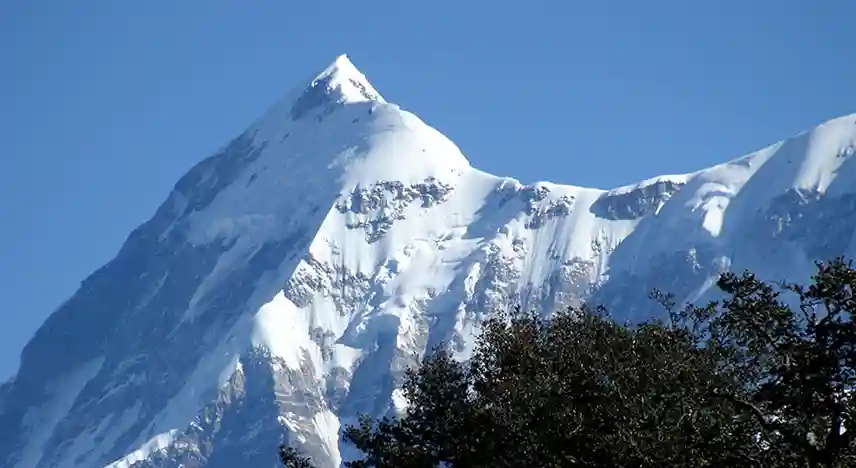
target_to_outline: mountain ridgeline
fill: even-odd
[[[605,305],[617,319],[640,320],[663,312],[647,295],[654,288],[672,292],[678,302],[709,300],[722,272],[748,269],[767,279],[805,280],[815,272],[814,261],[856,253],[856,115],[837,118],[795,137],[725,163],[689,174],[662,176],[610,190],[546,183],[525,184],[474,169],[454,143],[410,113],[387,101],[343,55],[321,73],[289,93],[246,130],[186,173],[151,219],[132,232],[115,258],[84,280],[77,292],[52,314],[23,350],[18,374],[0,388],[0,468],[129,467],[277,467],[276,448],[283,442],[312,457],[319,467],[334,467],[354,456],[353,449],[340,441],[340,431],[361,415],[390,416],[404,409],[401,386],[407,369],[418,364],[426,351],[445,343],[454,359],[467,360],[473,353],[474,340],[486,318],[517,303],[527,310],[552,311],[586,302]]]

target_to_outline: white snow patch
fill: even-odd
[[[254,346],[263,346],[270,350],[271,354],[283,359],[288,367],[293,370],[299,370],[302,366],[304,359],[304,351],[317,351],[317,345],[309,338],[309,324],[305,313],[294,305],[281,291],[271,301],[266,304],[255,314],[252,340]],[[317,364],[320,360],[312,364]]]
[[[315,414],[312,421],[315,431],[321,438],[326,452],[333,463],[333,466],[339,466],[342,460],[339,450],[339,440],[340,422],[338,418],[329,408]]]
[[[398,414],[403,414],[406,410],[408,406],[408,402],[406,398],[402,389],[398,389],[393,390],[391,398],[392,403],[395,410]]]
[[[167,432],[157,435],[148,440],[135,450],[120,459],[109,464],[104,468],[130,468],[133,464],[146,459],[151,454],[159,450],[166,449],[174,440],[178,433],[175,429]]]

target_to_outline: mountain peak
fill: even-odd
[[[340,99],[345,102],[355,102],[370,101],[385,102],[382,96],[369,82],[363,73],[359,71],[346,54],[341,54],[327,68],[313,79],[309,86],[311,88],[323,87],[327,90],[337,90],[340,95]]]
[[[313,118],[319,120],[344,104],[369,103],[386,103],[386,101],[361,72],[355,67],[346,54],[340,55],[322,71],[305,80],[275,103],[250,129],[261,132],[267,137],[284,132],[284,122],[304,120]]]

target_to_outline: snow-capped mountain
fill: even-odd
[[[410,113],[386,101],[344,55],[316,77],[281,100],[247,130],[183,176],[153,218],[132,232],[115,258],[84,281],[77,292],[50,316],[23,351],[19,374],[0,388],[0,468],[92,467],[274,467],[280,439],[301,447],[321,466],[337,466],[350,450],[338,442],[338,430],[361,413],[384,415],[404,404],[397,388],[404,369],[417,363],[426,349],[445,342],[465,359],[484,315],[513,303],[547,311],[581,300],[607,304],[617,317],[648,317],[659,310],[646,296],[656,286],[689,301],[702,298],[722,270],[750,268],[769,278],[806,278],[814,260],[856,251],[856,115],[835,119],[803,134],[726,163],[690,174],[663,176],[611,190],[542,183],[528,185],[474,169],[451,141]]]

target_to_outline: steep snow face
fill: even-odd
[[[116,258],[92,275],[44,324],[24,350],[19,375],[0,388],[0,467],[276,467],[276,446],[284,441],[300,446],[321,466],[336,466],[353,454],[339,442],[339,430],[361,414],[384,415],[406,405],[397,389],[404,371],[434,346],[444,344],[465,360],[484,316],[515,303],[548,311],[584,300],[607,304],[617,316],[639,319],[659,313],[646,296],[652,287],[668,290],[685,300],[705,299],[716,276],[725,269],[749,267],[771,278],[805,279],[813,260],[856,251],[856,170],[851,162],[856,146],[856,115],[835,119],[801,135],[722,165],[690,174],[663,176],[609,191],[541,182],[529,185],[475,170],[452,142],[412,114],[386,102],[344,55],[273,106],[260,120],[182,178],[151,220],[132,232]]]

